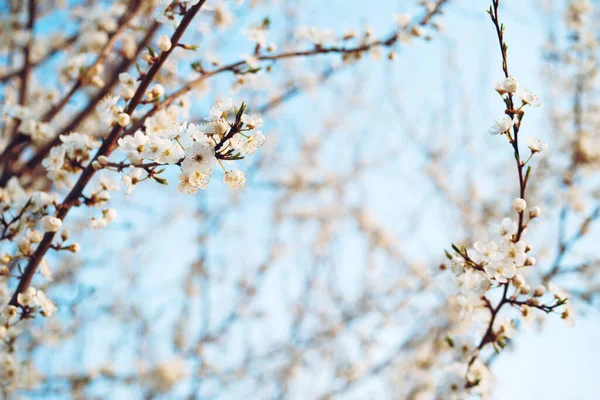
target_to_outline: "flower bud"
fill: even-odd
[[[66,228],[61,231],[61,235],[60,235],[62,240],[64,241],[68,240],[70,236],[70,232]]]
[[[520,274],[516,274],[512,279],[513,284],[516,288],[520,288],[524,286],[525,285],[525,281],[524,277]]]
[[[46,232],[56,232],[61,228],[62,224],[62,220],[53,216],[47,215],[48,216],[44,216],[41,220],[43,229]]]
[[[543,286],[539,286],[534,290],[533,295],[535,297],[542,297],[546,292],[546,288]]]
[[[425,29],[422,27],[418,25],[414,25],[412,28],[411,32],[412,36],[416,37],[420,37],[424,35],[425,33]]]
[[[100,202],[105,202],[109,200],[110,200],[111,197],[109,192],[106,190],[102,190],[95,195],[97,201]]]
[[[123,127],[127,126],[130,122],[130,116],[126,113],[120,113],[117,117],[117,121],[120,126]]]
[[[521,286],[519,290],[519,293],[525,295],[529,293],[531,289],[531,287],[529,285],[525,284]]]
[[[168,36],[164,35],[161,35],[158,39],[158,46],[161,51],[165,52],[171,49],[172,43],[171,45],[171,41]]]
[[[8,320],[9,320],[17,316],[18,312],[18,310],[16,306],[10,305],[6,307],[5,307],[2,312],[2,316]]]
[[[136,89],[133,87],[128,87],[126,88],[122,88],[121,90],[121,94],[124,99],[130,99],[135,95]]]
[[[30,230],[28,233],[28,237],[30,241],[34,243],[38,243],[42,241],[43,237],[42,233],[40,231],[36,230]]]
[[[540,207],[536,207],[538,206],[531,208],[529,212],[529,216],[531,219],[539,217],[541,215],[541,211]]]
[[[539,306],[540,302],[537,298],[531,298],[527,300],[527,303],[532,306]]]
[[[115,209],[110,208],[103,211],[104,219],[110,222],[117,218],[117,213]]]
[[[13,258],[6,253],[0,253],[0,264],[4,265],[8,265],[12,259]]]
[[[97,160],[93,160],[95,161],[92,161],[92,168],[97,171],[98,170],[102,169],[103,167]]]
[[[98,88],[103,88],[105,85],[105,81],[98,75],[94,75],[91,79],[91,81],[90,81],[92,85]]]
[[[164,96],[165,91],[164,87],[160,84],[155,84],[152,89],[152,91],[156,98],[161,97],[163,94]]]
[[[512,206],[513,210],[519,213],[523,212],[526,208],[526,202],[524,199],[520,198],[515,198],[512,202]]]
[[[103,166],[104,166],[108,165],[109,161],[108,157],[107,157],[103,155],[99,156],[97,160]]]
[[[75,253],[79,252],[80,248],[80,247],[79,243],[74,243],[69,246],[62,248],[65,250],[70,251],[74,253]]]
[[[140,56],[144,61],[149,62],[151,61],[153,57],[152,56],[147,50],[144,50],[141,54],[141,56]]]
[[[213,123],[213,127],[216,134],[220,135],[224,135],[229,129],[229,124],[224,120],[222,119],[218,119],[220,120],[215,120]]]
[[[503,85],[504,88],[507,92],[512,93],[518,91],[519,87],[519,83],[516,79],[512,77],[509,77],[504,80]]]
[[[533,257],[527,257],[527,258],[524,265],[527,266],[534,266],[536,263],[536,259]]]

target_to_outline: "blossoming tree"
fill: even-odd
[[[570,31],[563,42],[552,36],[544,50],[544,82],[551,88],[544,103],[515,76],[519,61],[509,50],[522,44],[509,42],[500,0],[488,4],[486,48],[494,48],[496,82],[485,87],[503,109],[489,130],[494,155],[476,166],[499,184],[481,183],[473,170],[479,156],[474,144],[462,119],[453,127],[452,117],[466,112],[456,100],[462,84],[443,76],[451,87],[442,112],[420,91],[407,97],[384,68],[411,68],[402,52],[443,40],[445,15],[454,6],[447,0],[423,1],[376,28],[342,25],[332,29],[304,24],[303,1],[164,0],[94,1],[29,0],[4,2],[2,21],[0,196],[1,265],[0,388],[3,398],[22,396],[49,398],[353,398],[464,399],[490,396],[494,387],[493,361],[508,347],[518,346],[518,331],[526,324],[540,326],[546,315],[574,324],[573,307],[592,305],[597,291],[598,253],[582,247],[600,213],[593,176],[599,160],[595,96],[598,44],[594,6],[587,0],[565,0],[562,21],[552,21]],[[542,141],[529,129],[546,116],[549,128]],[[369,106],[375,76],[385,80]],[[442,73],[460,73],[449,56]],[[568,106],[558,94],[566,91],[573,97]],[[438,220],[432,222],[430,209],[441,209]],[[422,122],[434,115],[430,127]]]

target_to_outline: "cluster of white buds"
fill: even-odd
[[[527,104],[532,107],[538,107],[542,105],[537,95],[527,89],[519,91],[520,84],[512,75],[503,80],[494,82],[494,88],[503,99],[505,104],[509,105],[509,101],[512,101],[512,95],[515,94],[521,99],[522,103],[518,109],[512,111],[514,115],[512,119],[508,116],[505,116],[497,121],[495,123],[489,130],[489,133],[494,135],[503,134],[507,132],[515,125],[519,126],[520,120],[519,116],[524,112],[524,108]]]

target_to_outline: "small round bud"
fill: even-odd
[[[107,157],[103,155],[99,156],[97,160],[103,166],[104,166],[108,165],[109,161],[108,157]]]
[[[525,284],[521,286],[519,290],[519,293],[524,295],[528,294],[531,290],[531,287],[529,285]]]
[[[142,159],[139,153],[135,152],[131,152],[128,156],[129,161],[133,164],[136,165],[141,163]]]
[[[97,160],[93,160],[95,161],[92,161],[92,168],[95,170],[99,170],[103,168],[103,167]]]
[[[62,240],[64,241],[68,240],[70,236],[70,232],[66,228],[62,230],[60,235]]]
[[[80,247],[79,243],[74,243],[69,246],[64,249],[72,252],[75,253],[79,252],[80,248]]]
[[[516,288],[520,288],[524,286],[525,285],[525,281],[524,277],[520,274],[516,274],[512,279],[513,284]]]
[[[416,37],[420,37],[424,35],[425,33],[425,29],[422,27],[418,25],[414,25],[412,28],[411,32],[412,36]]]
[[[541,215],[541,211],[540,207],[536,207],[538,206],[531,208],[529,212],[529,216],[531,219],[539,217]]]
[[[122,41],[122,49],[125,55],[128,59],[130,59],[134,58],[137,47],[136,41],[132,35],[124,35]]]
[[[230,128],[228,123],[224,120],[222,119],[218,119],[220,120],[215,120],[213,123],[213,127],[216,134],[220,135],[224,135],[229,129]]]
[[[527,257],[527,258],[524,265],[527,266],[534,266],[536,263],[536,259],[533,257]]]
[[[537,306],[541,303],[540,302],[537,298],[531,298],[527,300],[527,303],[532,306]]]
[[[110,222],[116,219],[117,215],[117,213],[115,209],[110,208],[103,211],[104,219],[109,222]]]
[[[106,219],[102,218],[98,219],[96,218],[92,218],[90,221],[90,227],[93,229],[100,229],[104,228],[108,225],[108,221]]]
[[[136,89],[132,87],[128,87],[126,88],[122,88],[121,90],[121,94],[124,99],[130,99],[135,95]]]
[[[111,199],[110,193],[106,190],[102,190],[95,195],[96,200],[99,202],[105,202]]]
[[[21,239],[17,241],[19,248],[19,249],[22,253],[27,254],[30,252],[31,248],[31,244],[30,240],[24,237],[21,238]]]
[[[523,212],[526,208],[526,202],[524,199],[520,198],[515,198],[512,202],[512,206],[513,210],[519,213]]]
[[[4,265],[8,265],[12,259],[13,258],[6,253],[0,253],[0,264]]]
[[[41,220],[43,229],[46,232],[56,232],[61,228],[62,224],[62,220],[53,216],[47,215],[48,216],[44,216]]]
[[[92,85],[98,88],[103,88],[105,85],[105,81],[98,75],[94,75],[91,79],[91,81],[90,81]]]
[[[170,50],[172,45],[171,42],[171,41],[168,36],[164,35],[161,35],[158,39],[158,46],[160,50],[164,52]]]
[[[152,89],[152,93],[154,94],[156,98],[161,97],[163,94],[164,96],[165,91],[164,87],[160,84],[155,84]]]
[[[38,243],[42,241],[43,237],[42,233],[40,231],[36,230],[30,230],[28,233],[28,237],[31,242],[34,243]]]
[[[542,297],[546,292],[546,288],[543,286],[539,286],[534,290],[533,295],[535,297]]]
[[[126,113],[120,113],[117,117],[117,121],[120,126],[123,127],[127,126],[130,122],[130,116]]]
[[[504,80],[503,85],[504,88],[507,92],[512,93],[518,91],[519,87],[519,83],[516,79],[512,77],[509,77]]]
[[[18,310],[16,306],[10,305],[6,307],[5,307],[2,312],[2,316],[8,320],[9,320],[17,316],[18,312]]]
[[[141,54],[141,56],[140,56],[144,61],[149,62],[152,60],[152,57],[150,53],[146,50],[144,50]]]

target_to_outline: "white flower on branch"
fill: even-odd
[[[205,140],[195,142],[185,150],[185,158],[182,163],[181,166],[182,171],[186,173],[199,172],[205,174],[210,174],[216,163],[215,151],[214,147],[206,137]]]
[[[141,179],[140,179],[144,169],[133,167],[135,166],[129,166],[127,173],[122,177],[122,182],[126,188],[125,194],[131,194],[134,190]]]
[[[168,145],[161,150],[157,157],[153,159],[159,164],[174,164],[178,162],[182,158],[184,154],[183,150],[179,144],[171,141]]]
[[[36,305],[40,307],[40,313],[46,317],[50,317],[53,313],[57,311],[57,307],[45,294],[42,290],[37,290],[36,295],[34,300]]]
[[[252,129],[259,128],[263,125],[264,121],[263,120],[260,116],[256,115],[249,115],[244,113],[241,118],[241,121],[247,125],[249,129]]]
[[[224,113],[225,113],[231,109],[233,105],[232,98],[226,98],[221,100],[217,100],[214,104],[209,110],[209,116],[204,119],[207,121],[213,121],[222,117]]]
[[[40,264],[39,270],[41,275],[45,277],[48,281],[52,281],[53,271],[50,266],[46,259],[47,258],[43,258]]]
[[[62,224],[62,220],[53,216],[48,215],[43,217],[42,217],[41,221],[42,223],[42,227],[45,232],[56,232],[61,228]]]
[[[515,243],[511,240],[507,240],[502,243],[503,261],[504,262],[512,263],[516,266],[523,266],[527,260],[527,256],[526,252],[527,246],[525,242],[521,241]]]
[[[45,142],[54,137],[55,132],[50,124],[29,119],[22,122],[20,126],[20,132],[31,137],[34,142]]]
[[[478,263],[482,262],[487,263],[494,262],[502,258],[502,254],[498,252],[498,245],[493,241],[490,240],[486,241],[477,241],[473,244],[474,248],[469,251],[469,255],[474,261]]]
[[[514,123],[514,122],[510,117],[506,116],[505,116],[504,117],[496,121],[492,127],[488,130],[488,133],[495,135],[503,134],[504,133],[511,129]]]
[[[527,140],[527,145],[528,147],[533,153],[545,151],[547,148],[547,143],[537,138],[528,137]]]
[[[521,198],[514,198],[512,202],[512,208],[515,212],[519,213],[523,212],[526,208],[527,204],[525,200]]]
[[[64,163],[65,152],[65,148],[62,146],[55,146],[50,150],[49,154],[42,162],[42,164],[48,171],[61,169]]]
[[[140,131],[136,131],[134,135],[128,136],[123,137],[118,139],[118,144],[120,149],[128,153],[128,157],[130,161],[136,163],[140,161],[143,153],[145,153],[147,144],[149,139],[144,133]]]
[[[498,232],[502,238],[509,238],[513,236],[517,232],[518,228],[517,223],[510,218],[509,219],[508,217],[503,219],[498,229]]]
[[[179,182],[178,190],[180,193],[185,192],[190,195],[196,193],[199,188],[203,190],[207,189],[210,178],[210,174],[204,174],[198,171],[194,171],[189,173],[182,173],[178,176]]]
[[[120,73],[118,77],[120,82],[120,95],[125,99],[129,99],[133,97],[137,88],[137,83],[130,74],[125,72],[126,73]]]
[[[161,51],[165,52],[170,50],[172,45],[169,37],[165,35],[161,35],[158,39],[157,43],[158,47]]]
[[[534,93],[527,89],[524,90],[518,93],[519,98],[521,99],[524,104],[527,104],[533,107],[539,107],[541,106],[541,102],[538,96]]]
[[[239,170],[230,170],[224,175],[223,182],[232,189],[238,189],[245,185],[245,178],[243,173]]]
[[[502,86],[506,92],[510,93],[514,93],[518,91],[519,87],[519,83],[518,80],[513,77],[509,76],[502,82]]]

